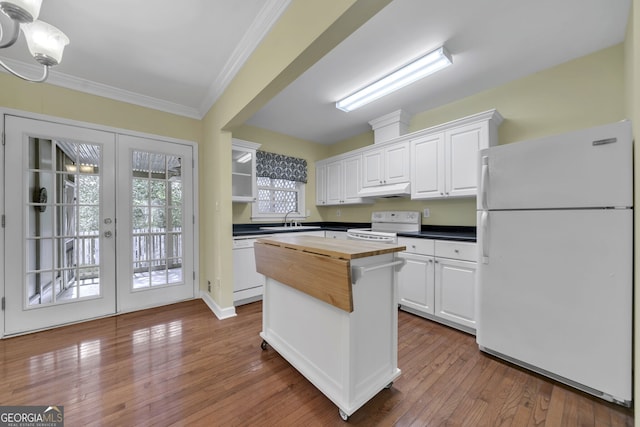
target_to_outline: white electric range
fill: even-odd
[[[417,211],[378,211],[371,214],[371,228],[363,229],[351,229],[347,230],[347,238],[351,240],[357,240],[372,241],[382,243],[397,243],[397,232],[419,232],[421,229],[421,214]]]

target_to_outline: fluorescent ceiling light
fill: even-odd
[[[336,103],[336,108],[348,112],[356,109],[370,102],[408,85],[420,79],[436,72],[452,64],[451,56],[443,46],[412,62],[372,84],[337,102]]]

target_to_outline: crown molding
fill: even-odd
[[[84,79],[57,72],[55,69],[50,69],[49,76],[45,83],[89,94],[103,97],[135,105],[195,119],[201,119],[202,116],[198,110],[194,108],[129,91]],[[8,58],[3,60],[6,64],[15,69],[25,70],[22,73],[31,76],[36,76],[42,73],[42,67],[35,65],[13,60]],[[0,68],[0,71],[9,74],[5,70]]]
[[[211,85],[200,107],[201,118],[205,115],[221,95],[244,64],[248,58],[289,5],[292,0],[269,0],[265,4],[250,27],[234,50],[231,56],[220,73]]]
[[[199,108],[192,107],[144,95],[134,92],[76,77],[55,71],[55,68],[50,69],[49,76],[46,83],[98,96],[194,119],[202,119],[224,91],[251,54],[291,2],[291,0],[267,0],[254,21],[237,46],[221,71],[209,88]],[[33,76],[41,76],[43,67],[6,58],[2,60],[12,68],[23,70],[26,75]],[[0,71],[7,73],[1,66]]]

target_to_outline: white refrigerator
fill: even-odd
[[[631,122],[622,122],[545,138],[508,144],[481,150],[479,157],[478,234],[477,341],[481,350],[540,373],[604,399],[628,406],[632,399],[633,174]]]

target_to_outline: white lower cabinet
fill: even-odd
[[[234,305],[240,305],[256,301],[261,299],[265,282],[265,277],[256,271],[255,259],[253,246],[256,239],[262,236],[251,236],[246,238],[234,238],[233,245],[233,263]]]
[[[406,246],[406,251],[398,253],[397,256],[405,260],[405,265],[396,273],[396,280],[398,288],[399,303],[402,308],[409,308],[422,313],[434,315],[434,292],[435,288],[434,281],[435,277],[434,262],[434,254],[435,248],[433,240],[425,239],[405,239],[399,236],[397,244]]]
[[[406,251],[397,255],[405,260],[405,264],[396,274],[398,289],[399,304],[401,309],[448,325],[470,333],[475,333],[476,325],[474,306],[475,305],[476,243],[446,241],[398,237],[398,243],[407,247]]]
[[[457,260],[437,257],[434,262],[435,266],[435,315],[439,318],[447,320],[461,326],[465,326],[475,331],[476,327],[474,306],[475,302],[475,286],[476,266],[475,262]]]

